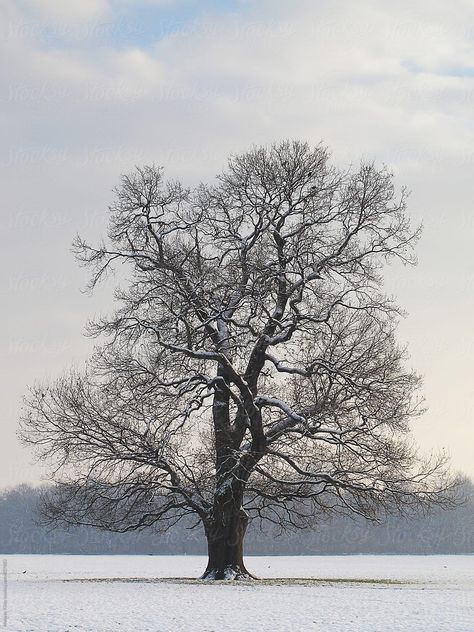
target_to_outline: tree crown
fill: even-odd
[[[400,308],[382,292],[382,267],[391,260],[415,263],[413,248],[420,234],[407,219],[405,190],[396,193],[391,172],[368,163],[344,172],[331,165],[326,147],[287,141],[234,156],[214,183],[189,190],[177,181],[165,181],[161,167],[147,166],[123,176],[110,209],[108,239],[96,248],[77,237],[74,248],[78,259],[92,269],[91,289],[118,263],[128,264],[129,284],[116,292],[116,312],[89,325],[91,334],[105,338],[85,373],[66,376],[53,385],[33,389],[23,422],[23,437],[58,462],[58,496],[50,502],[50,517],[65,522],[81,522],[124,531],[160,523],[167,526],[190,512],[207,525],[227,503],[244,507],[249,514],[295,526],[304,525],[320,511],[347,511],[375,518],[381,510],[405,509],[447,502],[453,484],[442,457],[430,462],[420,461],[408,438],[408,421],[422,412],[418,376],[405,368],[405,351],[396,344],[395,330]]]

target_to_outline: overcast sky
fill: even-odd
[[[76,232],[95,240],[104,232],[107,205],[120,174],[139,164],[153,162],[165,166],[168,174],[191,184],[210,178],[222,167],[228,154],[285,137],[328,144],[336,164],[342,167],[366,158],[390,165],[398,183],[411,189],[410,214],[425,226],[417,268],[393,267],[387,275],[387,292],[394,293],[410,315],[400,326],[400,339],[410,348],[412,365],[424,375],[428,414],[415,422],[415,437],[424,450],[447,448],[455,468],[474,476],[473,441],[473,366],[474,34],[473,0],[360,0],[356,2],[310,0],[0,0],[1,262],[0,485],[39,481],[41,472],[15,438],[21,401],[28,384],[55,376],[86,359],[92,343],[81,336],[87,319],[111,307],[110,292],[105,288],[92,298],[80,293],[88,278],[70,255],[70,243]]]

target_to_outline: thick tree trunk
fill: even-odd
[[[246,569],[243,560],[243,543],[248,521],[247,515],[242,509],[232,508],[219,513],[217,517],[205,528],[208,545],[208,565],[201,579],[216,580],[230,580],[249,579],[253,577]]]

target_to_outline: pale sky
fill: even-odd
[[[399,338],[411,351],[411,365],[424,375],[428,413],[414,422],[414,436],[424,451],[447,449],[454,468],[474,476],[473,377],[474,239],[474,2],[470,0],[361,0],[357,2],[326,0],[0,0],[1,260],[1,405],[0,486],[39,481],[42,472],[16,438],[20,403],[29,383],[55,377],[72,365],[81,365],[92,345],[82,334],[87,319],[112,307],[110,292],[104,287],[92,298],[80,293],[88,278],[70,254],[70,244],[76,232],[97,241],[106,226],[106,208],[119,175],[137,164],[154,163],[165,166],[167,173],[190,184],[213,177],[230,153],[286,137],[328,144],[336,164],[342,167],[366,158],[391,166],[398,182],[412,190],[409,211],[415,221],[425,224],[417,268],[392,267],[387,275],[387,289],[410,314],[400,327]]]

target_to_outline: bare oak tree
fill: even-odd
[[[165,182],[161,168],[143,167],[123,177],[110,212],[108,239],[97,248],[78,238],[74,244],[78,259],[92,269],[91,289],[117,264],[125,264],[130,280],[116,292],[116,312],[90,324],[90,333],[103,339],[83,374],[72,373],[51,385],[32,388],[22,423],[22,437],[55,463],[56,491],[47,508],[50,519],[63,524],[87,524],[121,532],[156,525],[166,528],[192,513],[203,526],[208,541],[209,561],[203,578],[239,578],[248,576],[243,560],[243,541],[249,518],[271,520],[282,526],[306,527],[322,512],[348,512],[374,519],[386,512],[407,510],[448,502],[452,484],[442,458],[422,462],[409,441],[409,421],[422,412],[418,376],[405,367],[405,351],[396,344],[394,332],[401,310],[381,292],[383,264],[396,259],[411,264],[418,230],[411,230],[405,211],[406,193],[395,191],[392,174],[369,163],[344,173],[330,165],[326,148],[299,142],[284,142],[231,158],[226,169],[212,185],[189,190],[176,181]]]

